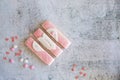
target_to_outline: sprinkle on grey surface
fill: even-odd
[[[34,80],[32,79],[39,80],[74,80],[75,75],[71,73],[71,70],[72,64],[76,63],[78,66],[78,70],[79,68],[80,67],[85,66],[89,68],[90,75],[89,76],[86,80],[120,80],[120,38],[120,0],[0,0],[0,40],[1,38],[0,45],[0,80]],[[34,30],[38,28],[38,26],[37,25],[47,19],[51,21],[56,24],[61,31],[71,40],[72,44],[67,50],[66,50],[57,58],[55,60],[51,66],[47,66],[45,65],[31,52],[29,50],[24,44],[25,39],[27,39],[30,34],[34,32]],[[36,66],[35,70],[24,69],[19,66],[18,67],[19,62],[12,65],[7,62],[3,62],[2,58],[5,52],[12,44],[5,42],[4,38],[9,37],[14,35],[18,35],[20,40],[15,43],[20,45],[17,46],[21,48],[22,48],[24,54],[23,55],[27,57],[29,57],[31,64],[32,62]]]

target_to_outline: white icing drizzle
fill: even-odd
[[[58,40],[58,34],[56,30],[57,29],[48,29],[47,32],[52,35],[55,39],[57,42]],[[52,33],[54,34],[51,34]]]
[[[38,38],[39,41],[48,49],[56,49],[56,46],[54,42],[45,34],[43,34],[42,37]]]
[[[43,50],[40,46],[35,40],[32,45],[32,46],[35,51],[43,51]]]

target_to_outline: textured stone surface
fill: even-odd
[[[1,38],[0,45],[0,80],[74,80],[74,78],[78,71],[80,67],[84,66],[88,68],[88,71],[89,75],[83,79],[88,80],[120,80],[120,25],[120,0],[0,0],[0,40]],[[50,66],[45,66],[33,53],[28,50],[24,44],[24,40],[36,29],[38,28],[37,25],[42,22],[47,19],[58,25],[58,28],[72,41],[72,45],[66,50],[63,53],[60,57],[56,58],[55,62]],[[36,67],[37,68],[35,70],[23,69],[18,61],[16,61],[16,63],[12,65],[7,62],[3,62],[2,58],[5,52],[11,44],[7,44],[4,40],[4,38],[14,35],[18,35],[20,36],[19,41],[16,42],[16,44],[19,44],[24,53],[23,55],[29,57],[32,64],[33,62]],[[75,72],[71,72],[71,68],[74,63],[78,64],[77,65],[77,71]],[[14,58],[14,55],[9,57]]]

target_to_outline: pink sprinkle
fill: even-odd
[[[82,67],[81,70],[85,70],[85,67]]]
[[[76,67],[78,65],[74,64],[73,63],[73,67]]]
[[[28,67],[32,70],[36,68],[34,67],[36,66],[32,65]]]
[[[15,39],[18,39],[18,36],[15,36]]]
[[[11,63],[12,63],[16,62],[12,59],[9,59],[10,64]]]
[[[79,72],[81,76],[83,73],[83,72]]]
[[[24,69],[25,68],[28,68],[28,64],[23,64]]]
[[[10,49],[11,51],[15,51],[15,48],[11,47]]]
[[[71,71],[74,71],[77,65],[75,64],[73,64],[72,67]]]
[[[11,37],[12,42],[14,42],[14,37]]]
[[[22,50],[19,50],[19,53],[22,53]]]
[[[8,41],[9,39],[10,38],[5,38],[5,41]]]
[[[7,57],[3,57],[3,60],[7,60]]]
[[[15,56],[20,56],[22,54],[20,53],[15,53]]]
[[[7,55],[11,53],[7,52],[6,52]]]
[[[83,74],[84,78],[87,74],[85,73]]]
[[[22,54],[22,50],[20,50],[14,54],[16,55],[14,56],[20,56]]]
[[[72,68],[71,71],[74,71],[74,68]]]
[[[75,75],[75,80],[78,80],[79,78],[78,74],[76,77]]]

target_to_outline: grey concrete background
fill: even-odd
[[[88,68],[87,73],[88,73],[87,77],[83,78],[79,78],[79,80],[120,80],[120,25],[120,0],[0,0],[0,80],[74,80],[75,75],[77,75],[80,67],[84,66]],[[46,66],[31,52],[26,48],[24,44],[24,40],[36,29],[39,27],[37,25],[46,19],[51,21],[58,26],[58,30],[59,29],[71,40],[72,44],[66,51],[65,49],[63,53],[60,57],[56,58],[55,62],[50,66]],[[17,58],[13,56],[13,54],[10,55],[10,58],[14,58],[16,60],[15,64],[12,65],[8,62],[4,62],[2,59],[6,50],[13,44],[9,43],[6,43],[4,39],[7,37],[13,36],[18,34],[19,38],[19,40],[14,43],[19,45],[19,46],[23,51],[23,56],[27,56],[30,60],[30,64],[34,64],[36,66],[35,70],[23,69],[21,65],[22,65],[18,60],[17,62]],[[71,68],[73,63],[77,63],[77,68],[75,72],[71,72]]]

